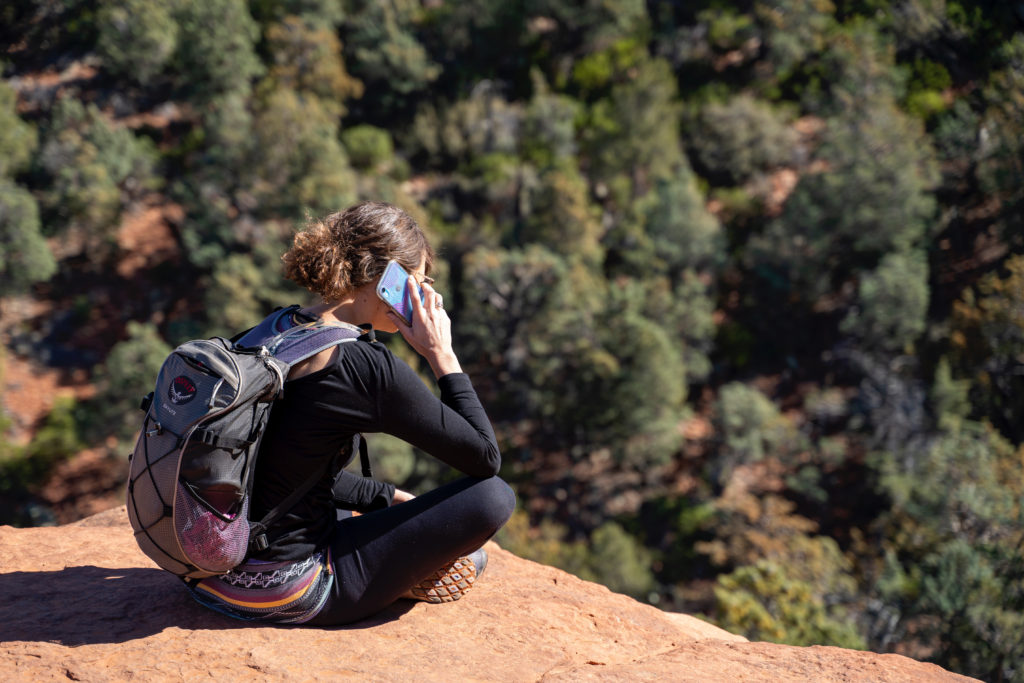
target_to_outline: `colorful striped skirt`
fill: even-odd
[[[329,550],[325,550],[299,561],[277,562],[250,561],[225,574],[207,578],[188,585],[192,596],[201,604],[229,616],[243,620],[298,624],[309,620],[318,614],[329,596],[334,579]]]

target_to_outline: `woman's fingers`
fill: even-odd
[[[451,330],[451,321],[443,306],[443,297],[425,282],[421,287],[423,294],[422,300],[417,296],[411,296],[412,306],[412,326],[399,325],[399,330],[408,343],[429,362],[436,377],[462,371],[452,347]],[[414,279],[410,276],[407,287],[418,287]]]
[[[441,334],[439,326],[443,320],[448,320],[443,310],[443,297],[425,282],[422,286],[422,299],[415,294],[410,297],[412,308],[411,323],[406,326],[411,336],[416,337],[420,343],[430,342],[435,339]],[[411,275],[408,281],[408,287],[420,287]]]
[[[443,308],[443,296],[434,289],[430,284],[425,283],[422,285],[423,293],[423,309],[425,314],[432,320],[438,320],[442,318]]]
[[[409,299],[411,300],[413,311],[413,318],[417,317],[417,314],[422,319],[424,312],[424,302],[421,301],[417,293],[417,283],[414,277],[410,275],[407,281],[407,287],[410,293]]]
[[[424,306],[429,310],[441,307],[437,305],[443,300],[441,296],[429,283],[424,283],[422,286],[424,294]]]

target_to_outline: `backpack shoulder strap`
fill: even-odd
[[[295,316],[302,309],[297,304],[274,311],[259,324],[231,338],[236,351],[254,351],[264,346],[272,356],[291,367],[327,349],[345,342],[357,340],[375,341],[372,328],[368,326],[359,327],[347,323],[315,319],[289,326],[285,319]]]
[[[327,349],[340,344],[367,337],[361,328],[346,323],[336,322],[327,322],[318,320],[293,327],[266,341],[265,346],[274,357],[286,363],[291,367]]]

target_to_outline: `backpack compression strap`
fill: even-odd
[[[261,551],[269,547],[269,542],[266,536],[266,531],[277,519],[296,505],[312,488],[323,474],[317,472],[308,479],[265,515],[261,521],[250,525],[249,553]],[[372,477],[365,438],[358,434],[354,437],[359,441],[360,458],[364,477]],[[328,465],[328,471],[333,465],[333,460]]]

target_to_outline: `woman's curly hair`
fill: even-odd
[[[379,277],[383,272],[389,260],[395,260],[411,273],[425,259],[425,273],[431,273],[434,253],[423,231],[411,216],[396,206],[379,202],[363,202],[324,218],[310,221],[305,228],[295,236],[292,248],[282,256],[286,277],[322,297],[325,303],[339,300],[347,293]]]

